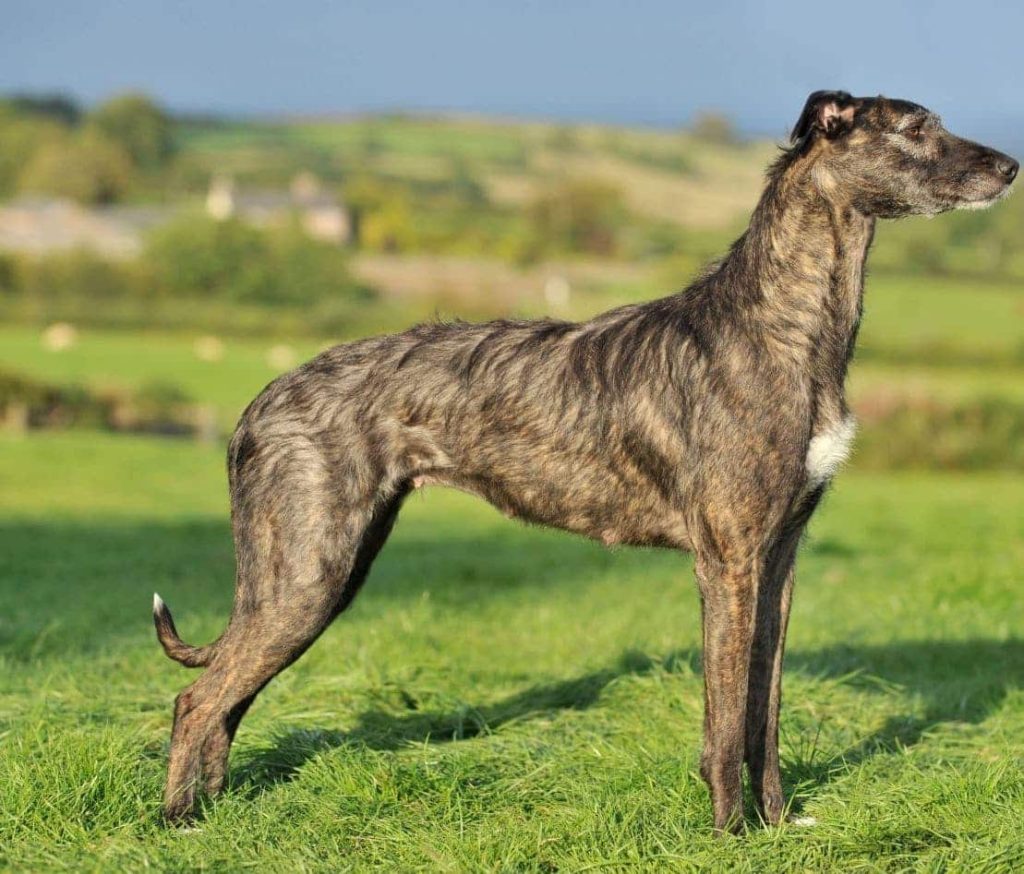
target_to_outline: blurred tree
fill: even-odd
[[[540,195],[529,208],[529,217],[538,253],[558,249],[604,256],[614,254],[617,244],[617,233],[624,217],[624,207],[618,190],[602,181],[581,179],[569,181]]]
[[[391,181],[368,175],[363,175],[350,180],[345,187],[344,196],[352,221],[352,241],[354,246],[371,250],[394,252],[406,250],[412,245],[414,236],[409,192],[405,187]]]
[[[41,305],[61,300],[78,300],[92,304],[122,298],[132,293],[132,270],[128,264],[112,262],[86,250],[73,250],[66,252],[59,252],[41,257],[20,259],[16,265],[16,283],[19,294]]]
[[[20,174],[36,153],[45,145],[54,145],[63,142],[67,136],[66,127],[48,118],[27,115],[17,112],[12,105],[0,105],[0,141],[4,145],[0,150],[0,197],[8,197],[16,191]]]
[[[236,219],[218,221],[207,216],[186,215],[154,231],[146,247],[145,259],[153,274],[154,290],[159,294],[170,297],[193,297],[241,300],[267,298],[273,279],[268,275],[269,247],[265,233]]]
[[[308,304],[352,293],[357,289],[349,271],[347,255],[341,247],[313,239],[295,222],[271,236],[275,282],[272,298],[264,302],[278,304]]]
[[[88,123],[101,131],[125,150],[137,166],[145,170],[152,170],[164,166],[174,154],[175,144],[172,119],[150,98],[141,94],[125,94],[113,98],[97,107],[89,116]]]
[[[0,252],[0,296],[13,293],[17,286],[17,262],[13,255],[7,252]]]
[[[699,139],[715,144],[730,145],[737,143],[739,139],[732,120],[725,114],[717,111],[700,111],[695,115],[691,127],[692,134]]]
[[[582,146],[577,128],[567,125],[555,125],[545,134],[544,143],[547,148],[557,152],[571,152],[579,150]]]
[[[447,189],[450,196],[459,203],[470,208],[478,208],[485,207],[488,203],[487,191],[472,170],[468,162],[462,156],[457,156],[452,159],[452,175]]]
[[[407,199],[397,195],[382,203],[379,208],[363,216],[360,222],[360,242],[364,248],[391,253],[406,251],[413,247],[415,236],[410,208]]]
[[[37,95],[29,94],[15,94],[5,101],[15,112],[24,116],[32,116],[41,117],[66,126],[72,126],[77,124],[81,116],[81,110],[76,101],[69,96],[57,93]]]
[[[309,304],[337,297],[365,297],[365,293],[352,279],[344,249],[309,237],[297,222],[281,228],[265,229],[255,228],[236,219],[217,221],[204,216],[185,215],[171,224],[156,230],[148,242],[144,260],[151,274],[153,289],[163,297],[200,298],[277,306]]]
[[[73,136],[46,143],[35,152],[19,177],[19,188],[24,191],[51,194],[70,198],[86,204],[107,204],[120,199],[132,184],[133,168],[131,159],[124,149],[95,129],[86,128]]]

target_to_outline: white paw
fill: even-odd
[[[791,817],[789,821],[793,826],[804,827],[811,827],[816,826],[818,822],[815,817],[807,815]]]

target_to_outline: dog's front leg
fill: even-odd
[[[745,754],[754,794],[764,821],[773,826],[780,821],[785,803],[782,790],[778,743],[784,646],[792,598],[796,554],[802,534],[822,495],[823,487],[803,498],[784,524],[776,541],[768,553],[758,587],[755,626],[751,654],[747,708],[746,747]]]
[[[792,595],[795,554],[799,539],[799,530],[781,539],[770,555],[758,589],[757,605],[748,684],[745,755],[749,771],[753,793],[764,821],[772,825],[779,824],[784,806],[779,760],[778,741],[783,651]]]
[[[698,555],[697,574],[702,598],[703,622],[705,695],[704,748],[701,759],[701,773],[711,792],[716,831],[741,831],[744,823],[741,769],[744,759],[749,664],[756,612],[758,568],[753,561],[726,563]]]

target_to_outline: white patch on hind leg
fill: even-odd
[[[816,488],[830,479],[846,459],[849,454],[856,427],[854,416],[848,415],[845,419],[812,438],[809,445],[806,460],[809,488]]]

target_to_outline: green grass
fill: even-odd
[[[855,408],[862,399],[881,396],[896,396],[951,402],[966,402],[979,398],[993,398],[1020,403],[1024,401],[1024,366],[987,366],[939,365],[909,361],[903,365],[866,360],[855,362],[851,370],[848,386]]]
[[[1021,283],[976,281],[915,275],[888,275],[868,276],[866,285],[864,330],[858,353],[862,359],[894,359],[901,364],[915,361],[942,364],[944,359],[953,365],[973,362],[1021,365],[1024,361],[1024,296]]]
[[[195,161],[214,170],[229,163],[237,171],[255,176],[280,175],[311,165],[331,181],[344,180],[344,169],[349,168],[356,172],[370,168],[398,170],[418,168],[421,161],[445,161],[444,170],[449,170],[451,159],[471,162],[475,167],[524,168],[527,153],[524,144],[542,140],[542,131],[525,126],[489,123],[483,120],[439,120],[394,117],[366,118],[348,120],[304,121],[285,125],[238,123],[188,126],[178,133],[181,144]]]
[[[43,346],[38,329],[0,326],[0,366],[56,383],[83,383],[94,389],[115,389],[136,388],[151,382],[176,385],[197,402],[215,405],[224,426],[232,426],[247,403],[281,371],[268,362],[269,351],[276,345],[275,341],[225,338],[223,359],[214,362],[202,361],[195,353],[195,336],[151,332],[129,333],[104,330],[81,330],[76,346],[59,352],[49,351]],[[307,341],[289,342],[298,362],[314,356],[324,344]]]
[[[1019,814],[1024,804],[1024,599],[1020,586],[1024,558],[1023,479],[1003,476],[844,475],[816,519],[803,554],[790,637],[783,736],[784,777],[796,808],[819,819],[816,828],[752,829],[744,839],[713,840],[707,794],[696,773],[700,732],[699,611],[688,560],[670,553],[603,549],[562,534],[522,527],[457,493],[434,490],[413,497],[355,606],[263,694],[238,734],[230,790],[192,831],[164,830],[157,819],[172,697],[193,675],[166,661],[153,639],[148,612],[154,589],[170,602],[186,639],[204,641],[220,632],[230,607],[232,562],[221,449],[187,443],[89,435],[48,435],[0,444],[0,869],[24,870],[346,870],[1016,870],[1024,863]]]

